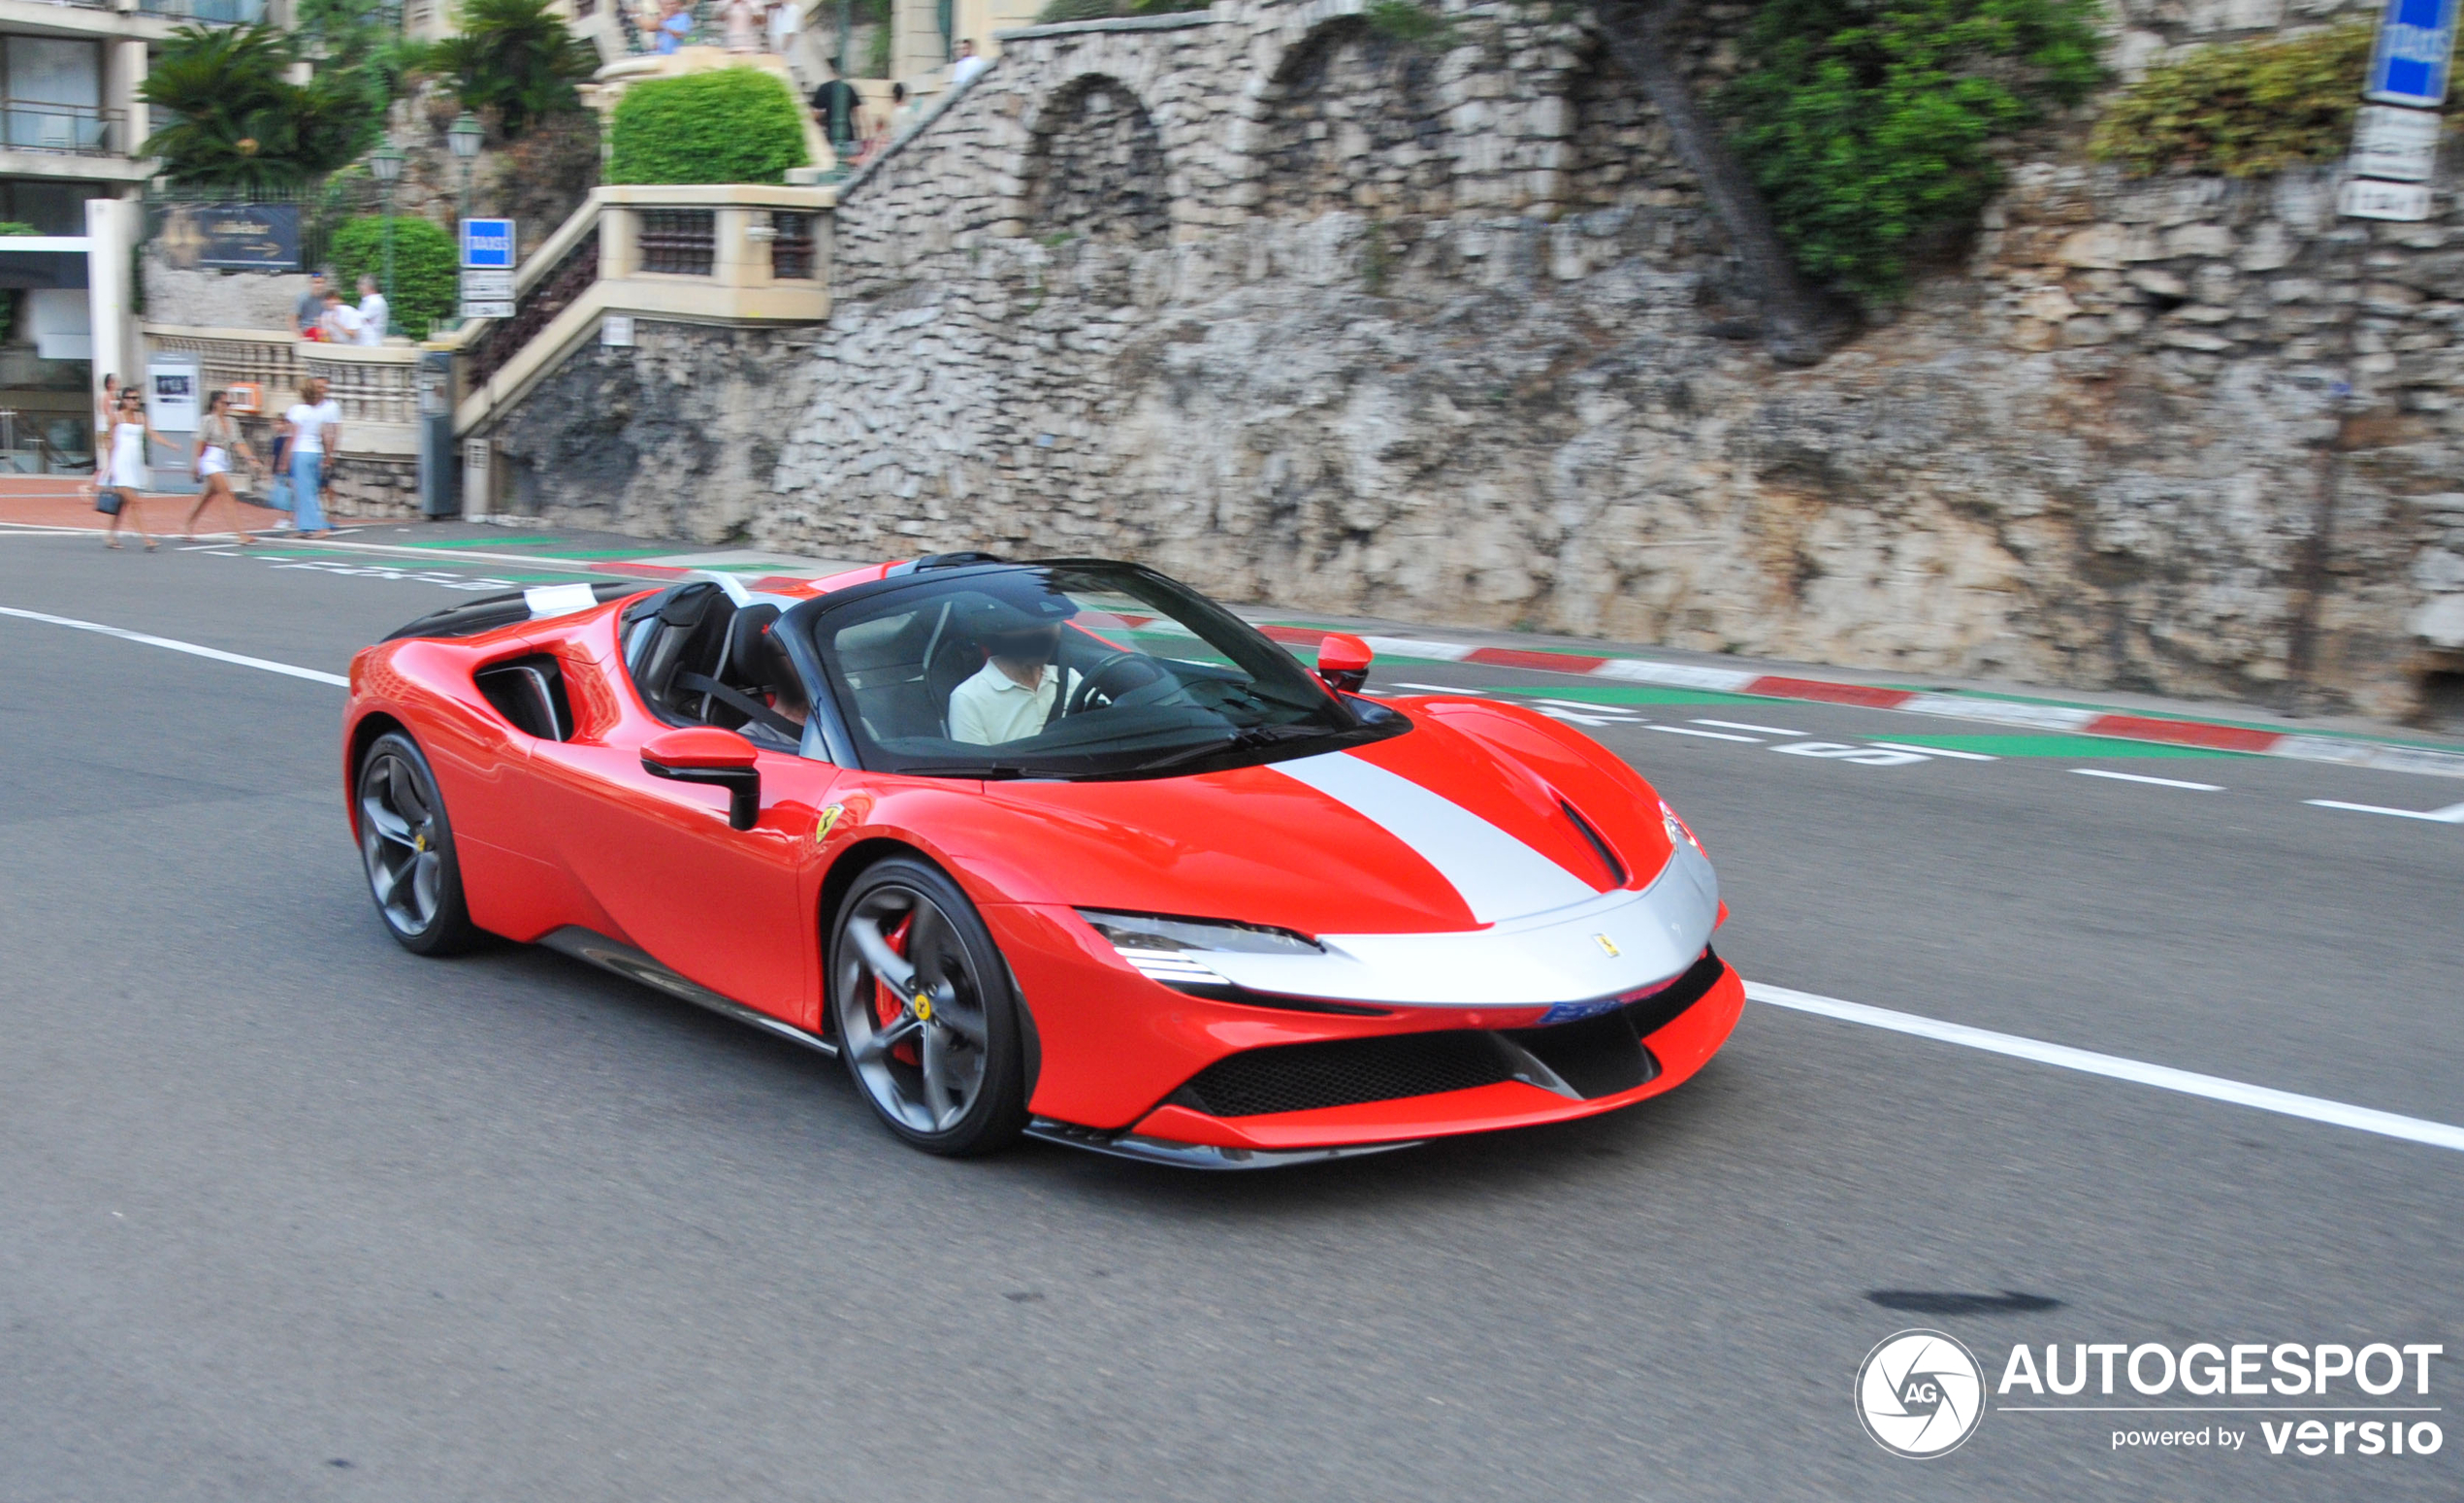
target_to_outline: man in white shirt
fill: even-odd
[[[327,342],[340,343],[359,343],[363,325],[361,314],[344,303],[339,290],[330,288],[325,292],[326,308],[320,324]]]
[[[965,85],[989,66],[989,61],[978,54],[972,39],[962,39],[958,44],[958,54],[952,66],[951,80],[954,91]]]
[[[381,345],[390,325],[390,307],[379,290],[374,277],[363,274],[357,282],[362,299],[357,312],[363,323],[358,336],[358,343],[368,346]]]
[[[1059,626],[1037,620],[1007,604],[998,607],[981,636],[989,656],[983,669],[952,690],[949,706],[950,735],[954,740],[976,745],[995,745],[1038,735],[1052,719],[1067,674],[1052,661],[1058,648]]]

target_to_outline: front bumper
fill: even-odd
[[[1030,1131],[1039,1137],[1132,1158],[1210,1169],[1262,1167],[1412,1146],[1428,1139],[1572,1120],[1614,1111],[1673,1089],[1697,1073],[1732,1033],[1745,999],[1741,978],[1709,951],[1669,996],[1644,999],[1619,1013],[1544,1029],[1452,1029],[1357,1038],[1352,1044],[1434,1045],[1423,1066],[1442,1076],[1449,1054],[1454,1068],[1477,1071],[1481,1050],[1494,1047],[1511,1077],[1446,1090],[1288,1111],[1210,1111],[1227,1093],[1183,1088],[1126,1130],[1108,1132],[1039,1116]],[[1640,1079],[1627,1085],[1603,1068],[1604,1045],[1618,1027],[1638,1044]],[[1544,1035],[1589,1029],[1590,1039],[1552,1041]],[[1263,1098],[1254,1094],[1231,1106],[1254,1106]],[[1304,1073],[1323,1077],[1314,1061]]]

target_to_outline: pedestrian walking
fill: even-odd
[[[952,66],[952,85],[954,91],[966,85],[989,66],[989,61],[978,54],[973,39],[962,39],[958,44],[958,54]]]
[[[381,345],[390,328],[390,308],[373,276],[362,274],[357,284],[362,299],[357,311],[362,321],[358,343],[368,346]]]
[[[801,31],[801,0],[769,0],[764,18],[768,49],[789,61],[791,74],[797,73],[795,49]]]
[[[322,538],[330,535],[331,528],[323,510],[323,494],[329,483],[328,457],[338,449],[341,415],[340,408],[328,395],[329,384],[323,377],[311,377],[304,384],[301,401],[285,411],[284,430],[290,440],[291,482],[296,527],[304,538]]]
[[[903,136],[913,125],[917,112],[916,106],[910,101],[908,91],[902,81],[892,84],[892,107],[889,132],[893,138]]]
[[[147,480],[146,442],[153,435],[139,393],[125,390],[111,432],[108,470],[97,492],[96,506],[110,517],[105,546],[114,550],[121,548],[118,535],[124,519],[149,552],[156,550],[158,541],[145,533],[140,512],[143,489]]]
[[[303,338],[317,339],[324,311],[328,282],[323,272],[311,272],[308,289],[295,304],[295,331]]]
[[[835,153],[844,161],[853,155],[859,133],[859,116],[862,107],[861,96],[855,87],[840,77],[834,62],[825,62],[825,81],[814,89],[809,100],[817,120]]]
[[[726,48],[731,53],[750,54],[759,52],[762,49],[763,31],[761,8],[751,0],[729,0],[722,12]]]
[[[234,521],[233,533],[242,545],[255,540],[248,530],[241,499],[230,480],[229,468],[235,455],[262,473],[263,467],[247,444],[236,419],[227,411],[227,391],[217,390],[210,396],[197,437],[199,451],[194,470],[204,489],[185,525],[186,538],[194,541],[198,521],[217,497],[228,502]]]
[[[103,377],[101,391],[94,408],[94,425],[97,437],[94,446],[94,473],[98,479],[107,473],[107,462],[112,429],[116,420],[120,391],[116,376],[107,373]]]

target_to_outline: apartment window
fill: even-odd
[[[114,196],[107,185],[52,180],[0,180],[0,220],[28,224],[45,236],[83,236],[86,232],[84,203],[90,198]]]
[[[111,150],[101,105],[102,58],[100,45],[88,40],[0,35],[0,140],[8,148],[87,153]]]

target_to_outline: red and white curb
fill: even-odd
[[[2464,777],[2464,753],[2084,708],[1803,678],[1705,666],[1471,644],[1413,637],[1362,637],[1378,655],[1552,672],[1617,682],[1706,691],[1755,698],[1832,703],[1987,723],[2032,731],[2057,732],[2434,775]],[[1286,644],[1313,646],[1329,634],[1320,629],[1262,626],[1264,634]]]
[[[2024,730],[2057,732],[2440,776],[2464,777],[2464,753],[2410,745],[2293,734],[2248,727],[1763,673],[1748,670],[1547,650],[1486,646],[1426,638],[1371,636],[1361,637],[1376,653],[1385,656],[1552,672],[1623,683],[1709,691],[1754,698],[1833,703],[1993,724]],[[340,551],[412,554],[433,563],[484,561],[664,581],[704,572],[685,566],[435,549],[410,549],[329,540],[304,544]],[[1259,624],[1264,635],[1285,644],[1313,647],[1328,634],[1324,629]],[[809,576],[775,574],[745,580],[752,591],[770,591],[805,585]]]

